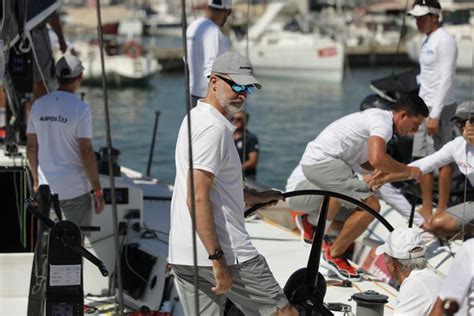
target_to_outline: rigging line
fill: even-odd
[[[195,295],[194,294],[195,302],[195,315],[199,315],[199,289],[198,285],[199,275],[197,263],[197,252],[196,229],[196,219],[195,196],[193,165],[192,137],[191,132],[191,111],[192,105],[191,101],[190,86],[187,45],[186,31],[187,27],[186,6],[186,0],[181,0],[182,8],[181,12],[182,14],[182,34],[183,56],[185,80],[185,93],[187,125],[189,169],[188,173],[189,177],[189,186],[190,192],[189,192],[191,199],[191,209],[190,209],[192,224],[192,237],[193,259],[193,265],[194,271],[193,276],[193,280]]]
[[[471,25],[471,62],[470,85],[470,92],[469,101],[468,119],[466,123],[464,128],[466,128],[468,123],[470,125],[471,118],[471,114],[473,102],[472,97],[472,91],[474,87],[473,85],[474,69],[474,26]],[[468,151],[467,149],[469,144],[470,143],[466,142],[466,148],[465,152],[466,158],[466,174],[464,180],[464,194],[463,201],[464,199],[463,208],[463,222],[466,217],[467,195],[467,181],[468,177],[467,177],[469,169],[470,164],[468,162]],[[462,224],[462,235],[464,239],[467,224]]]
[[[392,75],[394,75],[397,67],[397,61],[400,50],[401,43],[405,36],[406,22],[406,17],[409,5],[410,0],[407,0],[406,3],[404,13],[402,19],[402,26],[401,26],[399,39],[397,45],[395,57],[393,58]]]
[[[250,1],[252,0],[248,0],[247,3],[246,21],[245,36],[246,46],[245,50],[247,59],[249,56],[249,36],[248,31],[249,33],[250,15]]]
[[[118,291],[119,315],[124,315],[124,307],[123,284],[121,267],[119,238],[118,227],[118,218],[116,198],[115,181],[112,157],[113,150],[111,132],[111,127],[109,111],[107,83],[105,72],[104,41],[102,29],[101,7],[100,0],[96,0],[97,29],[99,44],[99,49],[101,66],[102,86],[104,101],[104,107],[107,150],[107,156],[110,192],[111,200],[112,216],[114,239],[115,263],[117,279]]]

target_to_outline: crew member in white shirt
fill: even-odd
[[[415,17],[418,30],[425,35],[420,52],[420,73],[419,77],[420,87],[419,96],[423,99],[430,110],[429,116],[425,123],[421,126],[414,138],[412,156],[416,159],[430,155],[452,139],[453,133],[453,126],[450,120],[456,108],[455,89],[455,75],[458,52],[456,41],[440,24],[441,6],[437,0],[416,0],[412,9],[409,13]],[[452,180],[452,168],[448,164],[439,169],[439,183],[437,213],[442,212],[447,208]],[[433,216],[433,173],[428,173],[423,176],[420,182],[423,203],[420,212],[427,220]]]
[[[74,55],[65,55],[56,63],[55,72],[59,85],[58,89],[36,100],[30,114],[27,129],[27,155],[34,184],[35,192],[40,184],[45,184],[49,185],[53,193],[58,194],[61,208],[65,219],[73,222],[79,226],[90,226],[92,221],[92,214],[94,207],[97,214],[104,210],[104,198],[98,175],[96,158],[92,146],[92,123],[90,107],[73,94],[79,89],[83,78],[83,67],[81,61]]]
[[[256,192],[244,191],[241,163],[233,138],[234,127],[229,120],[237,112],[241,110],[250,92],[261,86],[253,75],[252,67],[247,58],[233,52],[226,52],[218,57],[213,64],[207,96],[199,101],[196,107],[190,112],[192,129],[191,134],[193,153],[193,167],[196,229],[197,261],[199,280],[199,309],[197,315],[223,315],[226,296],[246,315],[297,315],[297,311],[290,305],[283,291],[273,276],[265,260],[254,247],[246,230],[244,216],[244,200],[246,204],[265,203],[283,199],[281,192],[275,191]],[[186,315],[196,315],[195,307],[193,244],[193,234],[191,222],[191,202],[189,154],[187,117],[185,117],[179,131],[176,148],[176,177],[171,206],[171,225],[169,239],[169,262],[172,266]]]
[[[455,162],[462,173],[474,184],[474,124],[471,125],[468,121],[470,117],[474,117],[474,102],[466,101],[457,106],[455,114],[452,119],[459,128],[462,135],[456,138],[445,145],[437,152],[422,159],[412,162],[409,166],[419,168],[423,174],[429,173],[438,168]],[[464,226],[467,229],[472,230],[474,218],[474,204],[471,200],[451,207],[444,212],[437,213],[428,221],[424,224],[424,228],[440,236],[449,236],[458,231]],[[407,179],[404,175],[390,174],[383,176],[382,183]]]
[[[197,100],[206,96],[208,87],[208,77],[211,72],[212,65],[217,57],[230,49],[230,41],[221,30],[231,12],[232,7],[231,0],[208,0],[208,4],[205,12],[205,16],[197,19],[189,25],[186,32],[187,42],[187,51],[189,70],[190,88],[189,86],[193,107],[197,105]]]
[[[332,191],[349,196],[366,204],[376,211],[380,210],[380,205],[378,199],[363,180],[359,179],[353,170],[353,165],[358,165],[367,170],[382,169],[386,171],[400,172],[411,178],[417,179],[420,171],[396,161],[386,153],[386,144],[392,137],[394,132],[401,136],[416,132],[420,124],[428,115],[428,110],[422,99],[417,96],[409,96],[403,98],[396,103],[392,111],[377,109],[370,109],[348,115],[332,123],[321,132],[315,139],[309,142],[298,166],[294,169],[287,182],[286,191],[314,189]],[[349,246],[365,231],[373,219],[372,215],[355,207],[350,203],[346,206],[356,209],[346,220],[334,243],[327,240],[323,243],[323,264],[341,278],[356,280],[361,278],[355,267],[350,264],[344,255]],[[290,198],[288,202],[292,209],[304,211],[308,214],[297,216],[296,222],[301,232],[303,239],[312,242],[322,200],[322,196],[303,196]],[[331,199],[328,212],[328,220],[332,221],[338,213],[340,206],[336,199]]]
[[[474,316],[474,239],[470,239],[465,241],[457,253],[446,278],[443,283],[437,299],[430,315],[433,316],[451,315],[455,313],[458,315],[467,315]]]
[[[383,245],[376,248],[376,255],[384,254],[385,263],[389,272],[400,286],[396,309],[394,311],[394,315],[417,316],[428,315],[435,302],[443,280],[432,270],[427,268],[427,261],[425,257],[425,249],[421,235],[412,228],[402,227],[392,231]]]

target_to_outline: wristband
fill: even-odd
[[[97,190],[91,190],[91,192],[90,193],[97,197],[99,197],[103,196],[103,190],[101,189]]]
[[[217,249],[214,253],[214,254],[209,255],[208,259],[211,260],[217,260],[221,259],[224,255],[224,253],[222,249]]]

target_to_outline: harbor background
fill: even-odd
[[[257,180],[263,184],[280,189],[284,189],[287,178],[298,162],[308,141],[316,137],[323,128],[333,121],[345,115],[359,110],[360,102],[372,92],[369,87],[370,81],[393,73],[393,67],[363,67],[351,69],[350,74],[346,73],[343,83],[330,83],[258,78],[264,87],[249,97],[246,108],[250,114],[249,130],[258,135],[261,146]],[[145,173],[147,164],[154,121],[155,111],[161,111],[158,128],[151,175],[166,183],[173,184],[175,175],[174,156],[175,143],[180,124],[185,115],[184,74],[180,72],[158,73],[147,88],[110,88],[108,94],[109,98],[113,146],[121,151],[120,164]],[[91,106],[93,111],[94,149],[105,146],[105,124],[102,88],[97,87],[83,87],[80,91],[86,93],[85,99]],[[457,73],[457,101],[461,102],[470,99],[471,81],[470,73]]]

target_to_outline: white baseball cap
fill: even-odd
[[[61,57],[58,61],[55,67],[55,73],[58,78],[76,78],[81,74],[84,69],[82,63],[79,58],[71,54],[68,54]]]
[[[379,255],[384,253],[394,258],[399,259],[413,259],[417,258],[424,257],[425,253],[425,248],[421,235],[413,228],[404,227],[395,229],[390,233],[387,239],[384,244],[377,247],[375,253]],[[411,252],[417,248],[421,248],[420,251]]]
[[[427,4],[417,4],[413,6],[412,10],[411,10],[407,13],[416,17],[423,16],[428,14],[432,14],[440,16],[442,11],[440,9],[426,5]]]
[[[219,9],[224,10],[222,9],[228,10],[232,8],[232,0],[208,0],[208,6],[217,9]]]

